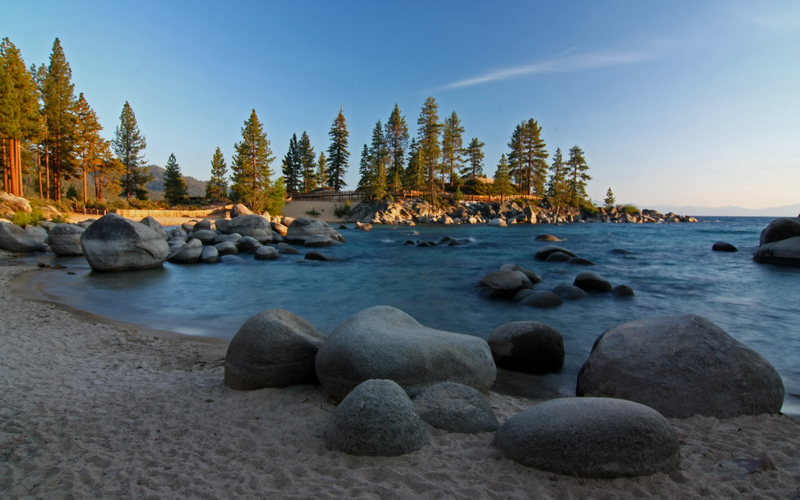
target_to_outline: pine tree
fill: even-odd
[[[419,154],[418,159],[420,169],[426,172],[430,191],[431,202],[435,208],[435,196],[436,175],[440,168],[439,164],[441,153],[439,138],[441,130],[443,125],[439,122],[438,107],[434,97],[428,97],[425,102],[421,110],[418,120]]]
[[[390,155],[383,131],[383,127],[379,119],[374,128],[369,155],[369,167],[371,172],[369,190],[370,196],[379,199],[385,198],[387,192],[386,187],[386,170]]]
[[[211,201],[226,201],[228,197],[227,166],[222,153],[218,146],[211,160],[211,177],[209,181],[206,185],[206,192],[205,196]]]
[[[317,188],[327,185],[327,160],[325,156],[324,152],[320,152],[319,158],[317,164],[317,171],[316,182]]]
[[[453,185],[454,177],[463,167],[463,134],[465,130],[460,121],[455,110],[451,116],[445,119],[442,137],[442,164],[441,168],[442,182],[444,186],[446,176],[450,176],[450,184]]]
[[[501,158],[496,170],[494,177],[494,187],[496,191],[501,197],[501,202],[511,192],[510,175],[510,166],[505,154],[502,154]]]
[[[371,181],[371,174],[369,152],[368,146],[364,143],[359,162],[359,181],[357,186],[357,190],[367,192]]]
[[[304,188],[304,192],[309,193],[317,189],[317,185],[316,158],[314,148],[310,145],[310,140],[306,132],[304,131],[298,143],[298,164],[303,180]]]
[[[83,202],[88,203],[87,172],[94,172],[103,159],[104,150],[108,148],[107,142],[100,136],[100,132],[103,128],[100,124],[94,111],[85,99],[84,94],[80,92],[76,107],[77,124],[75,132],[75,147],[76,157],[82,167],[83,187]]]
[[[422,163],[420,161],[420,150],[415,138],[412,138],[409,148],[408,157],[408,163],[404,173],[403,184],[406,188],[414,190],[419,190],[424,181],[425,176]]]
[[[615,204],[616,204],[616,200],[611,188],[609,187],[607,192],[604,201],[605,208],[609,209],[614,208]]]
[[[21,158],[21,141],[36,141],[41,133],[37,91],[34,80],[26,68],[18,49],[5,37],[0,45],[0,147],[4,154],[0,157],[3,161],[4,173],[4,189],[16,196],[24,196],[22,179],[23,169]]]
[[[566,165],[563,160],[562,153],[558,147],[553,158],[553,162],[550,168],[550,175],[547,188],[547,195],[551,204],[558,212],[560,208],[568,204],[568,200],[566,178]]]
[[[387,170],[387,182],[389,191],[399,191],[402,187],[402,179],[405,167],[405,157],[408,145],[409,137],[408,127],[405,118],[400,113],[398,105],[396,104],[385,126],[385,137],[389,155]]]
[[[272,172],[270,166],[274,159],[266,133],[256,114],[254,108],[249,118],[241,129],[242,141],[235,144],[235,153],[233,157],[231,167],[233,174],[232,196],[235,201],[243,203],[255,212],[260,212],[270,203],[269,196],[272,190],[271,178]]]
[[[75,139],[76,119],[74,109],[74,86],[71,82],[71,69],[66,59],[58,38],[56,37],[43,85],[44,112],[47,125],[47,143],[53,167],[54,199],[60,199],[61,194],[61,179],[74,176],[75,160],[73,147]]]
[[[112,143],[117,156],[125,167],[125,171],[120,180],[122,191],[129,201],[132,194],[141,200],[147,199],[147,191],[143,186],[152,179],[152,175],[148,173],[143,152],[146,147],[146,140],[139,130],[134,112],[126,100],[120,118],[120,124],[115,131],[115,137]]]
[[[116,158],[111,149],[111,142],[105,141],[101,156],[101,160],[99,164],[95,166],[94,177],[96,194],[95,199],[98,201],[104,199],[106,193],[110,199],[116,198],[120,194],[121,188],[121,178],[126,169],[120,160]]]
[[[483,161],[485,157],[483,150],[484,145],[486,144],[478,140],[478,138],[473,138],[468,145],[465,153],[467,160],[465,165],[461,170],[461,175],[470,178],[484,177],[483,166]]]
[[[304,185],[302,178],[303,173],[300,166],[298,141],[295,133],[290,140],[289,148],[282,162],[282,171],[286,188],[289,192],[293,193],[300,192]],[[302,192],[308,192],[304,188]]]
[[[574,207],[580,207],[587,197],[586,190],[586,181],[591,180],[591,176],[589,176],[587,172],[589,168],[584,157],[584,152],[577,145],[570,149],[570,156],[567,164],[569,172],[568,190],[568,201]]]
[[[348,161],[350,154],[347,149],[349,133],[347,129],[342,107],[329,132],[331,143],[328,149],[328,169],[326,172],[328,185],[334,188],[337,192],[347,185],[344,181],[344,176],[348,166]]]
[[[179,165],[174,154],[170,154],[165,168],[164,187],[165,198],[171,206],[180,204],[187,196],[187,191],[188,187],[186,182],[181,173]]]
[[[527,195],[534,194],[544,197],[545,193],[545,183],[548,167],[546,161],[549,155],[545,149],[546,145],[541,138],[541,128],[536,121],[531,118],[517,126],[508,145],[511,150],[508,159],[512,176],[516,179],[520,189],[520,194],[524,188]]]

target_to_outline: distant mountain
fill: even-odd
[[[655,206],[639,206],[639,208],[649,208],[657,210],[662,213],[673,212],[680,215],[701,216],[740,216],[763,217],[796,217],[800,212],[800,204],[796,204],[778,207],[774,207],[759,209],[751,209],[733,206],[717,207],[687,206],[653,205]]]
[[[153,180],[144,185],[149,192],[149,198],[156,201],[164,200],[164,179],[165,169],[156,165],[148,165],[149,173],[153,175]],[[188,189],[188,195],[191,197],[201,197],[205,196],[206,188],[206,181],[201,181],[189,176],[183,176],[187,183]]]

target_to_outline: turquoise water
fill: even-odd
[[[352,314],[374,305],[389,305],[402,309],[429,327],[487,338],[496,326],[512,321],[533,320],[552,325],[563,334],[567,353],[563,372],[535,379],[555,392],[574,395],[575,376],[589,353],[596,337],[606,330],[635,319],[691,313],[703,315],[768,359],[782,375],[788,396],[783,411],[800,414],[800,391],[800,269],[756,264],[751,259],[761,231],[771,218],[724,218],[702,218],[698,224],[620,224],[518,225],[500,229],[483,226],[376,226],[372,232],[341,231],[349,243],[322,251],[345,259],[341,262],[310,262],[299,256],[282,255],[278,261],[256,261],[249,255],[234,257],[218,265],[164,265],[162,269],[108,274],[91,272],[84,258],[51,258],[77,274],[47,273],[47,293],[75,307],[123,321],[187,334],[231,338],[248,317],[266,309],[283,308],[303,317],[326,334]],[[579,272],[591,268],[615,284],[627,284],[635,290],[636,297],[592,296],[551,309],[539,309],[484,298],[475,292],[481,277],[507,263],[516,263],[540,273],[544,279],[536,288],[548,292],[561,283],[570,283]],[[598,264],[593,267],[535,261],[532,256],[545,244],[534,239],[545,232],[566,240],[558,244]],[[407,240],[437,240],[444,235],[466,240],[464,246],[421,248],[402,244]],[[711,252],[711,245],[720,239],[738,246],[739,253]],[[618,247],[634,252],[628,256],[609,253]]]

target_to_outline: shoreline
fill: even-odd
[[[0,376],[6,388],[0,395],[0,496],[14,498],[31,495],[40,497],[177,496],[225,497],[229,496],[364,497],[382,498],[459,496],[525,498],[592,497],[601,496],[624,497],[750,496],[787,498],[797,494],[800,483],[800,420],[786,415],[765,415],[722,420],[706,417],[670,420],[681,440],[681,464],[677,470],[645,477],[598,480],[562,476],[521,466],[502,457],[492,444],[493,434],[453,434],[428,426],[429,444],[417,452],[397,457],[357,457],[327,450],[320,435],[335,405],[319,387],[310,385],[242,392],[232,390],[223,385],[223,343],[203,343],[187,335],[152,337],[148,330],[108,321],[68,306],[35,300],[12,292],[14,278],[38,267],[0,265],[0,357]],[[501,422],[536,402],[492,393],[488,397]]]

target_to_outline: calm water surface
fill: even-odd
[[[231,338],[246,319],[256,313],[273,308],[286,309],[302,317],[327,334],[348,317],[370,306],[389,305],[401,309],[429,327],[487,338],[496,326],[512,321],[535,320],[556,327],[565,338],[566,360],[563,372],[535,379],[559,394],[574,395],[575,378],[596,337],[608,329],[635,319],[692,313],[706,317],[768,359],[782,375],[787,394],[784,412],[800,414],[800,269],[755,264],[751,259],[761,231],[772,218],[701,218],[698,224],[619,224],[519,225],[502,228],[479,226],[376,226],[372,232],[341,231],[349,243],[322,251],[343,258],[344,262],[310,262],[299,256],[282,255],[278,261],[255,261],[251,255],[225,257],[225,262],[214,265],[165,265],[160,269],[122,273],[93,273],[84,259],[39,257],[64,264],[77,274],[43,273],[37,279],[53,299],[114,319],[192,335]],[[538,309],[479,297],[475,287],[482,277],[506,263],[516,263],[540,273],[544,279],[536,288],[547,291],[562,283],[571,283],[579,272],[591,268],[616,284],[629,284],[637,294],[632,298],[593,296],[550,309]],[[593,268],[535,261],[532,256],[545,244],[534,239],[545,232],[566,240],[557,244],[597,263]],[[406,240],[436,240],[445,235],[464,240],[464,246],[423,248],[403,245]],[[739,253],[711,252],[711,245],[720,239],[739,247]],[[618,247],[634,252],[628,256],[609,253]]]

